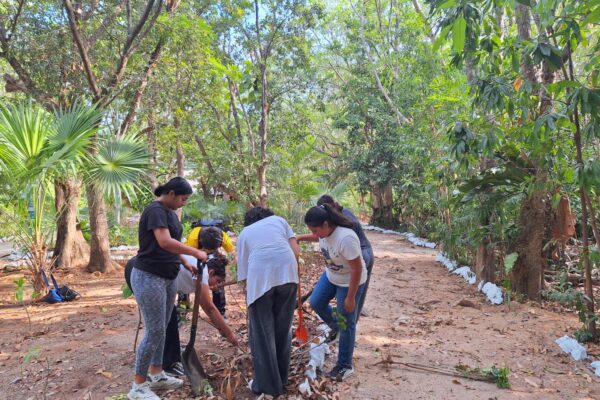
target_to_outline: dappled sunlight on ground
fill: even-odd
[[[437,399],[544,399],[600,399],[600,381],[586,367],[586,363],[573,361],[554,344],[555,339],[576,329],[579,325],[576,314],[554,312],[534,303],[514,303],[492,307],[470,286],[434,262],[435,250],[416,248],[398,237],[369,233],[376,255],[374,272],[365,307],[368,314],[359,320],[355,353],[355,376],[336,387],[341,399]],[[133,345],[138,324],[138,312],[134,299],[121,299],[122,270],[98,277],[77,271],[69,274],[57,274],[58,283],[69,285],[82,294],[82,298],[71,303],[30,305],[27,309],[31,318],[31,329],[24,309],[13,302],[15,273],[0,276],[0,384],[7,398],[18,400],[44,397],[62,399],[100,398],[125,393],[131,381],[133,368]],[[412,369],[406,365],[416,364],[451,369],[459,363],[472,367],[509,366],[511,390],[499,389],[493,384]],[[219,374],[225,373],[218,361],[236,353],[206,321],[200,320],[196,348],[209,370]],[[241,334],[245,334],[245,308],[243,294],[236,285],[228,289],[228,320]],[[323,270],[320,261],[314,258],[308,261],[304,273],[314,282]],[[305,322],[312,327],[311,335],[319,335],[314,328],[320,323],[306,305]],[[325,370],[332,368],[337,357],[335,348],[327,358]],[[183,343],[189,339],[189,322],[179,329]],[[165,395],[166,399],[183,399],[186,392],[178,391]],[[468,299],[477,308],[457,306],[460,299]],[[249,393],[239,390],[238,399],[253,398]],[[245,360],[244,379],[248,378],[249,360]],[[23,362],[28,354],[33,356],[29,362]]]

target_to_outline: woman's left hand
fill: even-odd
[[[356,306],[354,297],[346,296],[346,298],[344,302],[344,308],[347,313],[352,313],[355,309]]]
[[[191,275],[197,275],[198,271],[197,267],[189,263],[183,263],[184,267],[189,271],[193,274]]]

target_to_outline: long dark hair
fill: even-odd
[[[225,256],[217,252],[209,253],[206,263],[207,267],[209,271],[213,271],[214,275],[223,279],[227,278],[226,277],[226,267],[230,261]]]
[[[248,226],[258,221],[268,217],[274,215],[273,211],[268,208],[258,207],[254,207],[246,212],[244,220],[244,226]]]
[[[344,208],[337,202],[335,200],[332,196],[328,194],[323,194],[325,195],[320,196],[318,200],[317,201],[317,205],[320,206],[324,204],[328,204],[334,207],[337,211],[341,212]]]
[[[330,204],[324,203],[324,204],[312,207],[308,210],[304,218],[305,224],[312,227],[321,227],[326,221],[334,227],[340,226],[348,228],[353,228],[353,222],[344,216]]]
[[[155,196],[159,197],[163,194],[167,194],[172,191],[173,191],[175,195],[190,195],[193,193],[193,189],[187,180],[181,177],[174,177],[166,183],[157,187],[154,191]]]

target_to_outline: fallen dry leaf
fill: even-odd
[[[101,375],[108,379],[112,379],[113,375],[112,373],[107,371],[102,371],[104,370],[100,369],[95,373]]]

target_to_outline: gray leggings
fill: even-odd
[[[165,340],[166,327],[171,315],[176,295],[176,287],[175,280],[166,279],[145,271],[133,268],[131,279],[132,288],[143,318],[145,330],[144,336],[138,347],[136,354],[135,371],[137,375],[146,376],[150,365],[162,366],[163,352]]]

